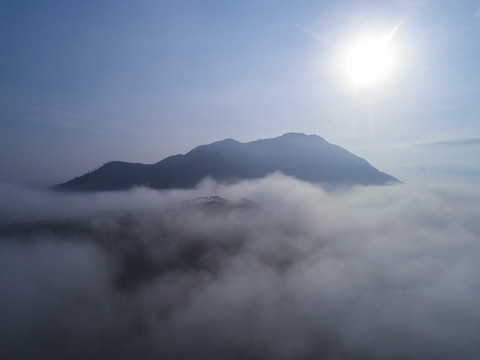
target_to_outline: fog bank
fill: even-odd
[[[480,356],[479,328],[480,264],[480,194],[471,189],[462,190],[405,185],[378,187],[358,187],[330,192],[279,174],[264,179],[223,186],[207,180],[196,189],[188,191],[157,191],[141,189],[120,193],[69,195],[0,187],[0,216],[4,225],[13,221],[31,221],[35,223],[4,227],[0,235],[0,357],[22,359],[159,359],[384,359],[474,359]],[[180,205],[183,201],[206,195],[216,195],[232,200],[232,204],[217,207]],[[234,202],[243,198],[253,200],[257,205],[248,207],[236,206]],[[36,223],[41,219],[55,219],[48,222]]]

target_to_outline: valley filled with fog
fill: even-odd
[[[4,312],[0,326],[0,357],[7,359],[102,359],[159,359],[215,358],[230,359],[474,359],[480,355],[478,338],[480,282],[478,278],[480,251],[480,193],[472,189],[401,184],[386,186],[360,186],[329,190],[276,173],[265,178],[224,185],[207,179],[191,190],[155,190],[139,188],[123,192],[76,194],[24,189],[11,185],[0,185],[0,305]]]

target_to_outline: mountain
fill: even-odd
[[[196,208],[209,209],[213,209],[222,211],[226,211],[230,209],[247,209],[254,208],[258,205],[254,201],[244,198],[238,201],[234,201],[228,200],[218,196],[208,196],[206,197],[198,197],[192,200],[183,201],[182,204],[183,207]]]
[[[53,187],[57,190],[82,191],[124,190],[137,186],[146,186],[157,189],[188,188],[194,187],[204,178],[208,176],[218,181],[233,181],[263,177],[270,173],[278,171],[305,181],[333,185],[378,185],[398,181],[397,179],[376,169],[365,160],[336,145],[331,144],[316,135],[307,135],[299,133],[288,133],[279,137],[242,143],[232,139],[228,139],[197,147],[184,155],[175,155],[153,164],[130,163],[117,161],[109,162],[96,170]]]

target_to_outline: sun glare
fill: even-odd
[[[393,57],[390,42],[391,36],[369,36],[361,39],[354,43],[345,56],[345,70],[355,86],[368,86],[378,84],[387,78],[391,70],[393,62]]]

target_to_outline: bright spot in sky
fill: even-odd
[[[393,62],[393,57],[390,44],[391,35],[384,36],[369,36],[358,39],[346,53],[345,58],[345,69],[352,82],[357,86],[368,86],[377,84],[384,80],[388,76],[391,71]]]

